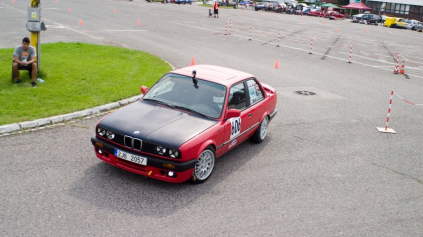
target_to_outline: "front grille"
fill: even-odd
[[[127,147],[140,151],[142,151],[142,140],[128,136],[125,135],[124,138],[124,145]]]

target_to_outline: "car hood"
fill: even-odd
[[[116,132],[125,135],[137,138],[155,144],[166,146],[170,148],[177,148],[186,142],[212,126],[218,122],[217,120],[205,118],[198,115],[192,114],[150,102],[140,100],[124,107],[114,112],[100,121],[99,126]]]

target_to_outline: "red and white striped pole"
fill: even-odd
[[[249,40],[252,40],[252,25],[250,25],[250,36]]]
[[[311,38],[311,45],[309,54],[312,54],[312,49],[313,39],[313,35]]]
[[[350,52],[349,61],[348,63],[353,63],[351,61],[352,53],[353,45],[351,44]]]
[[[232,19],[231,21],[230,19],[229,30],[229,34],[231,34],[231,33]]]
[[[390,115],[392,102],[393,98],[393,95],[394,91],[392,89],[391,93],[389,105],[387,117],[385,129],[385,132],[388,128],[388,124]]]
[[[400,53],[398,53],[397,56],[397,60],[396,65],[394,70],[394,74],[398,74],[399,70],[398,71],[399,65],[399,57]]]
[[[391,94],[390,99],[388,111],[386,122],[386,124],[384,128],[380,127],[377,127],[377,128],[380,132],[387,133],[395,133],[393,134],[397,133],[391,128],[388,129],[388,125],[391,109],[392,102],[393,98],[394,91],[392,90],[391,89]]]
[[[225,35],[228,35],[228,21],[226,21],[225,30]]]
[[[277,47],[280,47],[280,40],[281,30],[279,30],[278,40]]]

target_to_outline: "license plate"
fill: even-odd
[[[118,157],[119,158],[135,163],[143,165],[147,165],[147,158],[136,155],[131,154],[117,149],[114,149],[114,155]]]

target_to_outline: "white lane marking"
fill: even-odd
[[[44,18],[42,19],[45,21],[47,21],[55,24],[56,25],[62,26],[64,28],[75,32],[100,41],[104,40],[105,39],[101,37],[97,37],[86,33],[69,27],[54,21]],[[27,12],[11,6],[1,3],[0,4],[1,4],[8,7],[16,10],[25,14],[27,14]]]
[[[207,31],[216,32],[222,32],[220,31],[212,30],[202,27],[194,26],[180,23],[176,22],[168,21],[171,23],[189,27],[194,28],[195,28]],[[392,71],[389,69],[385,69],[378,66],[369,65],[364,63],[353,61],[353,64],[363,65],[364,66],[376,68],[381,70]],[[348,62],[348,60],[343,59],[329,55],[326,55],[321,53],[313,52],[313,55],[321,55],[321,56],[325,55],[326,57],[336,59],[342,61]],[[280,45],[280,47],[282,47],[296,50],[305,52],[309,53],[309,49],[302,49],[294,47],[292,47],[284,45]],[[253,39],[253,41],[256,41],[270,44],[277,45],[277,43],[270,42],[262,40],[257,39]],[[235,34],[230,34],[233,36],[239,37],[240,38],[249,39],[249,36],[247,37]],[[407,74],[407,75],[412,76],[423,79],[423,77],[411,74]]]

